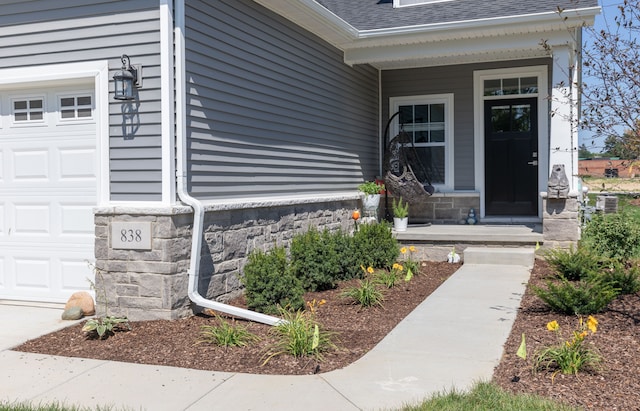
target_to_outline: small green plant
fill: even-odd
[[[269,252],[255,250],[249,255],[247,263],[244,268],[244,275],[242,280],[246,288],[245,293],[248,308],[257,311],[269,314],[278,314],[281,306],[288,306],[293,310],[302,309],[304,305],[303,295],[304,291],[299,280],[293,273],[284,247],[276,246]]]
[[[362,265],[361,269],[365,272],[365,278],[360,280],[358,286],[349,287],[340,294],[344,298],[349,298],[362,307],[367,307],[378,306],[383,307],[384,295],[378,288],[376,283],[370,279],[370,275],[374,273],[374,269],[370,266],[366,269]]]
[[[388,288],[393,288],[400,279],[403,273],[404,269],[402,265],[398,263],[394,263],[391,270],[386,270],[380,269],[374,272],[373,278],[375,283],[382,285]]]
[[[615,214],[600,214],[594,215],[592,219],[585,228],[582,234],[582,239],[580,244],[599,256],[625,261],[640,255],[640,224],[627,213],[622,212]]]
[[[547,262],[555,269],[559,276],[571,281],[575,281],[585,279],[599,271],[602,263],[601,259],[595,254],[583,247],[578,247],[575,251],[572,245],[569,250],[561,249],[551,249],[545,252],[544,256]]]
[[[562,335],[559,324],[555,320],[548,323],[546,329],[557,334],[558,338],[558,343],[552,346],[542,349],[536,356],[534,363],[534,370],[538,371],[543,369],[548,370],[555,369],[565,374],[576,374],[583,369],[589,367],[595,370],[601,361],[601,358],[596,349],[586,345],[585,340],[589,333],[596,334],[598,323],[594,317],[589,316],[586,322],[580,317],[579,324],[576,330],[572,332],[572,338],[565,340]]]
[[[362,192],[366,195],[372,195],[379,194],[385,189],[384,184],[380,184],[374,181],[368,181],[363,183],[358,186],[358,190]]]
[[[327,302],[323,300],[318,301],[314,299],[313,301],[307,303],[308,310],[304,310],[291,311],[280,308],[280,314],[284,320],[280,323],[275,325],[271,332],[276,336],[277,342],[270,346],[263,357],[264,358],[263,365],[267,363],[275,356],[281,355],[286,353],[296,357],[312,357],[319,361],[322,361],[324,352],[338,348],[333,341],[336,336],[332,333],[322,329],[321,325],[317,320],[316,316],[318,308]]]
[[[415,260],[413,256],[416,250],[414,246],[412,245],[408,247],[401,247],[400,252],[403,257],[403,264],[405,268],[407,274],[406,274],[409,279],[415,275],[419,274],[419,262]]]
[[[602,278],[593,278],[573,283],[561,277],[559,284],[552,281],[547,281],[547,289],[537,287],[533,287],[534,293],[546,303],[555,312],[571,315],[593,314],[603,311],[612,300],[618,295],[618,291],[612,287],[613,286]]]
[[[244,347],[260,339],[254,334],[248,331],[247,327],[237,324],[234,319],[230,322],[225,320],[218,316],[216,316],[217,325],[205,325],[201,326],[201,339],[197,343],[208,343],[224,347]]]
[[[409,206],[408,202],[403,202],[403,200],[401,196],[396,203],[396,198],[393,198],[392,203],[392,207],[395,219],[396,218],[408,218]]]
[[[119,331],[126,331],[131,330],[131,326],[129,320],[125,317],[108,316],[108,303],[107,298],[106,289],[103,285],[102,292],[102,295],[104,303],[104,316],[97,316],[86,321],[82,328],[82,331],[87,338],[92,338],[105,339]],[[104,285],[104,281],[101,270],[94,266],[93,268],[96,275],[100,280]],[[89,280],[90,286],[97,294],[98,291],[95,283]]]
[[[291,241],[290,250],[291,263],[293,274],[300,279],[303,289],[310,291],[320,291],[335,288],[338,280],[342,277],[341,252],[340,247],[342,242],[336,237],[342,235],[342,232],[332,233],[327,230],[320,232],[316,229],[312,227],[307,232],[295,235]]]

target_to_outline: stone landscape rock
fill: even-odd
[[[82,311],[83,315],[88,316],[95,314],[95,306],[93,298],[87,291],[83,291],[73,293],[65,305],[65,310],[66,310],[72,307],[80,307]]]
[[[72,306],[71,308],[65,309],[61,316],[62,320],[76,320],[80,319],[84,316],[82,308],[78,306]]]

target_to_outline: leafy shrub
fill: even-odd
[[[268,253],[256,250],[249,255],[248,261],[244,268],[244,276],[242,280],[246,288],[245,292],[248,308],[260,312],[271,314],[279,314],[278,306],[287,307],[293,310],[304,308],[304,302],[302,296],[304,292],[299,279],[293,274],[290,264],[287,259],[285,247],[276,247]]]
[[[588,278],[599,271],[601,264],[601,259],[595,254],[583,247],[579,247],[574,251],[573,245],[568,251],[564,249],[551,249],[545,253],[546,261],[555,269],[559,276],[571,281],[575,281]]]
[[[359,260],[356,267],[363,266],[370,266],[376,268],[391,268],[393,264],[397,259],[399,255],[399,246],[397,240],[393,237],[391,227],[389,223],[384,221],[379,223],[365,224],[360,224],[358,230],[353,233],[353,251]]]
[[[305,233],[296,235],[292,240],[290,248],[291,262],[293,272],[296,277],[300,279],[302,285],[305,290],[314,291],[320,291],[335,288],[337,282],[341,275],[342,267],[340,261],[341,253],[338,248],[339,242],[335,238],[342,233],[333,234],[327,230],[320,232],[316,228],[311,228]]]
[[[536,287],[533,288],[534,293],[546,303],[555,312],[571,315],[592,314],[603,311],[606,307],[618,294],[617,290],[613,288],[611,284],[600,278],[592,278],[588,280],[583,280],[573,283],[564,278],[560,278],[560,283],[555,283],[552,281],[547,281],[547,289]]]
[[[97,317],[88,320],[82,328],[82,330],[88,338],[95,339],[93,338],[105,339],[118,331],[125,331],[132,330],[128,318],[109,316],[105,316],[103,317]]]
[[[633,294],[640,291],[640,271],[636,265],[626,269],[625,265],[619,262],[612,262],[610,267],[604,270],[601,275],[605,281],[609,283],[613,288],[618,290],[620,294]]]
[[[581,245],[586,247],[591,251],[600,256],[617,259],[623,261],[627,260],[640,254],[640,225],[632,218],[625,213],[619,213],[615,214],[601,214],[595,215],[585,228],[582,235]]]
[[[231,323],[217,316],[218,325],[205,325],[201,326],[201,335],[202,339],[198,343],[209,343],[224,347],[243,347],[253,342],[258,341],[258,337],[247,330],[246,327],[236,324],[235,321]]]

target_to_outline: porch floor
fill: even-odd
[[[435,261],[447,260],[447,255],[455,247],[456,252],[463,255],[465,250],[468,246],[479,247],[513,247],[534,248],[538,243],[541,247],[543,243],[542,224],[536,223],[534,224],[489,224],[467,225],[442,225],[438,224],[428,225],[409,225],[406,231],[402,232],[393,231],[395,236],[402,245],[412,245],[416,247],[416,258]]]

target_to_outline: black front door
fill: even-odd
[[[485,215],[490,216],[538,216],[538,157],[537,98],[520,99],[491,100],[485,101]]]

